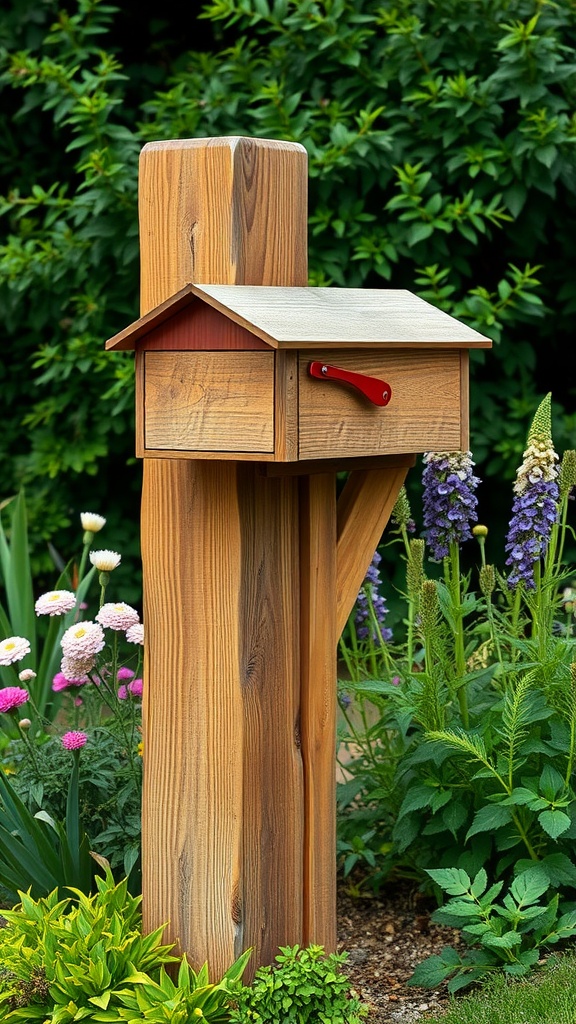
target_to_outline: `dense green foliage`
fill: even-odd
[[[274,965],[258,968],[251,986],[243,988],[237,995],[235,1008],[230,1015],[231,1024],[303,1024],[308,1021],[323,1024],[360,1024],[368,1011],[351,991],[350,981],[341,971],[348,954],[325,954],[322,946],[312,945],[307,948],[281,947]]]
[[[348,676],[341,681],[343,779],[338,791],[341,812],[339,850],[343,871],[353,885],[378,887],[396,877],[408,876],[430,889],[430,880],[456,898],[434,916],[441,922],[460,927],[471,949],[464,954],[451,948],[416,971],[415,984],[437,985],[448,976],[453,991],[500,967],[513,974],[523,974],[539,960],[539,949],[573,935],[576,928],[574,838],[576,834],[576,688],[575,589],[566,585],[573,575],[564,558],[570,499],[576,484],[576,450],[566,451],[558,469],[551,433],[549,394],[536,411],[514,487],[514,513],[507,543],[508,560],[501,570],[486,560],[488,528],[476,523],[475,477],[462,454],[429,456],[423,475],[425,539],[410,538],[411,510],[405,493],[400,494],[392,518],[405,565],[404,608],[405,635],[398,642],[386,624],[386,612],[373,562],[341,649]],[[478,577],[461,572],[460,547],[475,531],[480,548]],[[425,549],[440,563],[441,578],[429,578]]]
[[[132,373],[130,356],[103,354],[102,341],[137,315],[137,153],[148,139],[237,134],[293,139],[305,144],[310,156],[310,276],[312,283],[409,287],[495,338],[495,352],[474,358],[472,398],[472,443],[483,474],[498,475],[516,462],[534,396],[553,388],[556,402],[556,433],[561,446],[571,445],[576,427],[570,384],[559,374],[572,340],[570,322],[574,309],[576,130],[574,119],[576,7],[572,0],[557,4],[534,0],[383,0],[214,0],[179,41],[169,13],[154,22],[137,61],[129,44],[130,3],[119,11],[96,0],[42,4],[16,0],[0,15],[0,87],[6,110],[0,128],[4,151],[0,208],[5,234],[0,249],[0,305],[6,336],[2,378],[5,493],[27,481],[35,530],[46,537],[86,500],[97,473],[102,510],[111,515],[123,550],[137,549],[129,525],[136,517],[139,470],[132,458]],[[130,463],[119,490],[112,477]]]
[[[243,954],[218,984],[210,984],[206,966],[196,974],[183,960],[175,986],[166,976],[164,965],[178,960],[170,952],[172,947],[160,945],[164,926],[145,936],[141,929],[140,898],[130,897],[125,880],[116,885],[108,869],[105,877],[97,880],[98,892],[91,898],[76,890],[66,899],[59,900],[57,890],[37,902],[20,892],[21,902],[14,910],[6,912],[7,926],[0,931],[0,1020],[9,1022],[41,1020],[61,1024],[75,1020],[121,1023],[132,1020],[171,1021],[182,1024],[199,1017],[211,1024],[217,1024],[228,1019],[226,1008],[244,970],[250,953]]]
[[[463,939],[473,947],[463,953],[447,946],[440,955],[431,956],[417,967],[410,980],[410,984],[434,987],[447,978],[449,991],[455,991],[487,976],[500,966],[507,975],[523,976],[539,961],[543,949],[576,935],[576,911],[573,906],[566,914],[558,909],[559,899],[557,892],[547,903],[540,902],[549,888],[549,877],[539,864],[518,874],[507,891],[502,895],[503,881],[488,887],[487,873],[482,868],[472,881],[464,870],[453,868],[427,871],[439,887],[451,896],[447,904],[432,914],[433,920],[462,930]]]

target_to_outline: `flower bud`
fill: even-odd
[[[479,583],[482,594],[486,597],[490,597],[494,590],[496,585],[495,569],[493,565],[486,565],[481,567],[479,574]]]

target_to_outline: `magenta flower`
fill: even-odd
[[[6,713],[20,706],[28,701],[29,697],[29,692],[25,689],[18,687],[6,687],[0,691],[0,713]]]
[[[143,683],[142,679],[135,679],[126,685],[119,686],[117,694],[119,700],[125,700],[130,696],[141,697],[143,692]]]
[[[134,676],[135,672],[127,667],[120,667],[117,673],[117,681],[131,680]]]
[[[64,734],[61,739],[62,745],[65,749],[71,751],[79,749],[85,745],[88,739],[87,734],[81,731],[76,731],[72,730]]]
[[[84,685],[89,681],[88,677],[85,675],[79,677],[71,678],[67,677],[63,672],[58,672],[53,678],[51,689],[55,692],[59,692],[72,687],[76,687]]]

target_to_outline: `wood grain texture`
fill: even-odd
[[[328,951],[336,951],[336,788],[335,767],[337,695],[336,662],[336,608],[334,598],[336,587],[336,474],[334,469],[328,473],[300,478],[301,575],[301,726],[305,808],[303,944],[319,943]]]
[[[174,942],[198,966],[211,951],[210,967],[216,976],[226,969],[245,942],[243,916],[243,823],[241,811],[244,796],[243,709],[238,634],[242,580],[240,516],[235,464],[153,462],[153,485],[144,490],[142,512],[142,544],[145,579],[146,648],[144,714],[143,884],[145,929],[169,922],[165,940]],[[190,528],[193,522],[205,524],[206,534]]]
[[[469,353],[466,351],[461,351],[460,355],[461,377],[461,427],[460,450],[467,451],[470,445],[469,436]]]
[[[341,634],[354,605],[365,574],[387,524],[408,471],[407,467],[356,471],[350,474],[338,501],[337,510],[337,558],[336,621],[337,637]]]
[[[106,349],[132,349],[159,326],[186,309],[190,312],[199,305],[199,299],[232,323],[273,348],[289,349],[314,346],[317,350],[336,346],[344,348],[485,348],[491,346],[491,341],[408,291],[385,289],[289,288],[270,286],[194,284],[190,282],[106,342]]]
[[[197,968],[208,959],[212,976],[219,977],[241,950],[253,945],[252,970],[272,957],[279,942],[298,942],[302,927],[303,834],[304,796],[297,724],[299,712],[299,545],[297,479],[268,480],[247,464],[233,461],[145,458],[142,505],[142,554],[147,632],[144,713],[145,747],[145,793],[143,809],[143,917],[147,930],[170,920],[167,938],[176,940]],[[190,282],[306,285],[306,155],[300,145],[230,138],[150,144],[141,155],[140,198],[143,315]]]
[[[304,787],[300,739],[300,638],[298,485],[296,479],[268,481],[252,466],[239,466],[237,474],[240,512],[242,567],[238,629],[243,707],[242,722],[243,779],[242,828],[243,947],[254,946],[252,970],[258,964],[272,962],[280,944],[301,942],[303,903]],[[223,577],[219,585],[229,585]]]
[[[356,390],[337,382],[310,378],[307,367],[313,356],[313,350],[299,352],[299,456],[301,460],[328,457],[334,458],[440,450],[459,450],[461,438],[461,371],[460,352],[433,351],[360,353],[327,351],[325,361],[341,368],[383,379],[392,387],[392,398],[385,408],[373,406]]]
[[[174,449],[182,451],[243,452],[274,452],[274,352],[178,352],[154,351],[145,353],[145,449]]]
[[[290,462],[298,459],[298,369],[297,354],[289,352],[277,352],[275,358],[275,439],[274,448],[275,458],[281,462]]]
[[[338,473],[344,472],[348,473],[361,469],[380,469],[387,468],[412,467],[416,461],[416,455],[395,455],[338,459],[336,463],[333,459],[310,460],[303,462],[286,463],[264,462],[259,467],[260,472],[268,476],[275,476],[298,475],[302,476],[331,473],[336,469]]]
[[[307,161],[305,149],[297,144],[268,140],[230,137],[150,143],[143,148],[140,159],[141,291],[141,314],[147,312],[191,282],[238,285],[307,285]]]
[[[401,347],[491,347],[490,340],[409,291],[390,289],[247,287],[234,287],[200,284],[197,289],[218,308],[241,324],[248,325],[265,340],[283,347],[329,347],[336,344],[346,347],[381,346]]]

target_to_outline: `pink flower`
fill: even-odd
[[[135,679],[126,685],[119,686],[117,694],[119,700],[125,700],[130,696],[141,697],[143,692],[143,683],[142,679]]]
[[[103,626],[118,631],[124,631],[139,623],[139,614],[134,608],[123,602],[117,603],[108,603],[103,605],[95,617],[97,621]]]
[[[59,590],[55,591],[50,591],[40,596],[36,602],[35,607],[36,615],[47,615],[51,616],[64,614],[73,609],[76,603],[76,597],[74,593],[64,590]]]
[[[134,671],[126,667],[121,667],[117,673],[117,681],[129,680],[133,678],[135,674]]]
[[[9,665],[21,660],[29,654],[31,649],[29,641],[25,638],[17,636],[13,636],[7,638],[0,642],[0,665]]]
[[[53,677],[52,685],[51,689],[56,693],[71,687],[78,687],[86,684],[89,680],[88,676],[82,675],[71,678],[61,671]]]
[[[0,713],[6,713],[24,704],[29,698],[29,694],[27,690],[19,687],[6,687],[0,691]]]
[[[126,630],[126,639],[131,643],[143,645],[144,641],[144,628],[143,624],[139,623],[132,626]]]
[[[87,734],[81,731],[69,731],[62,736],[61,741],[64,748],[70,751],[79,749],[85,745],[88,739]]]
[[[62,659],[60,668],[60,672],[70,681],[80,681],[72,683],[75,685],[81,685],[90,681],[89,673],[94,668],[95,660],[95,656],[93,655],[81,658],[72,657],[65,655]]]
[[[20,672],[18,677],[21,682],[26,682],[31,680],[37,677],[37,674],[31,669],[25,669]]]
[[[83,621],[68,628],[62,637],[61,645],[64,655],[75,660],[85,659],[96,654],[104,648],[105,644],[104,634],[100,624],[89,621]]]

